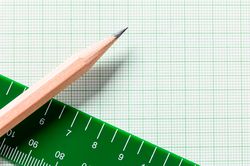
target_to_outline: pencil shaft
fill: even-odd
[[[96,44],[84,50],[77,55],[74,56],[61,65],[53,72],[37,83],[15,99],[10,103],[3,108],[0,112],[0,137],[6,133],[6,132],[14,127],[34,112],[43,105],[78,78],[89,70],[101,56],[114,42],[118,38],[111,36]]]

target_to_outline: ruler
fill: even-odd
[[[76,109],[52,98],[51,100],[16,127],[0,138],[0,156],[12,162],[13,164],[27,166],[111,166],[146,166],[150,165],[155,166],[199,166],[190,161],[170,152],[137,137]],[[27,87],[0,74],[0,109],[19,95],[25,91]]]

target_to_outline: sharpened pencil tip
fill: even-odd
[[[129,28],[127,27],[123,29],[112,35],[117,38],[118,38]]]

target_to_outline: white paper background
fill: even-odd
[[[250,59],[249,55],[250,23],[250,2],[246,0],[219,0],[215,1],[197,0],[153,0],[109,0],[105,1],[91,0],[86,1],[76,0],[67,1],[57,0],[2,0],[0,4],[0,73],[29,86],[35,82],[80,49],[128,25],[128,30],[91,71],[58,96],[59,99],[97,117],[202,165],[250,165],[250,135],[249,131],[250,123]]]

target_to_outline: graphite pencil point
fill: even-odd
[[[118,38],[129,28],[127,27],[123,29],[112,35],[114,35],[114,37]]]

